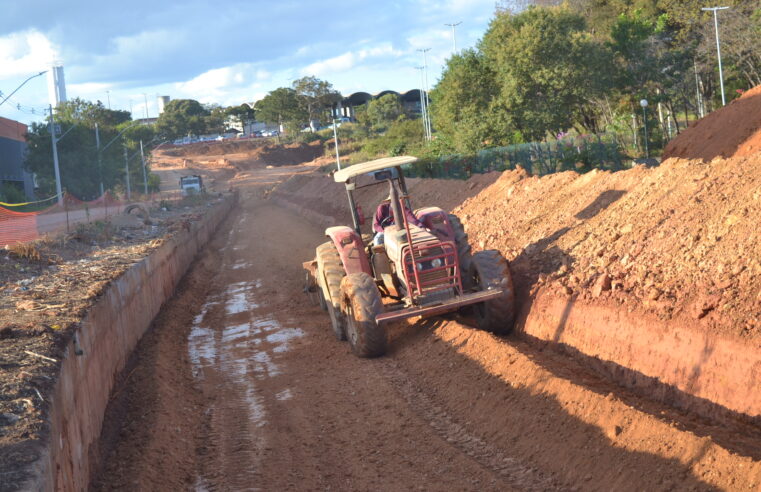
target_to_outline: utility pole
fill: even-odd
[[[453,53],[457,53],[456,36],[456,27],[462,24],[462,21],[455,23],[448,23],[444,25],[450,27],[452,31],[453,49]]]
[[[333,113],[332,122],[333,120],[333,127],[334,139],[336,155],[337,169],[341,170],[340,156],[339,149],[339,144],[337,136],[337,126],[335,118],[335,113]]]
[[[104,189],[102,173],[102,167],[100,146],[99,129],[98,123],[95,123],[96,148],[98,167],[99,171],[100,187],[100,196],[104,196]]]
[[[50,117],[50,128],[53,156],[54,169],[56,184],[56,191],[59,205],[63,206],[63,199],[59,167],[59,161],[58,157],[56,131],[53,111],[52,104],[49,105]]]
[[[697,68],[696,62],[694,59],[694,69],[696,85],[696,92],[697,108],[699,117],[702,118],[704,117],[704,106],[700,89],[701,87],[700,81]]]
[[[143,142],[144,141],[140,140],[140,150],[142,167],[144,182],[144,195],[148,195],[147,173],[143,147]]]
[[[428,121],[425,92],[424,83],[424,77],[423,73],[424,67],[414,67],[421,72],[421,85],[420,94],[421,114],[421,118],[423,122],[425,139],[430,140]]]
[[[130,200],[131,198],[130,177],[129,174],[128,162],[129,162],[128,158],[128,154],[126,146],[124,146],[123,149],[124,150],[125,166],[126,185],[127,191],[127,199]]]
[[[108,109],[111,110],[110,95],[110,90],[108,90],[106,91],[107,95],[107,99]]]
[[[426,121],[428,132],[428,139],[432,141],[432,128],[429,109],[430,108],[428,92],[428,85],[427,62],[427,52],[431,50],[431,48],[426,48],[424,49],[420,49],[416,50],[423,53],[424,61],[424,67],[423,71],[424,75],[424,97],[426,109]]]
[[[649,159],[649,145],[648,141],[647,118],[647,112],[648,102],[646,99],[642,99],[640,102],[641,107],[643,108],[643,112],[644,118],[643,117],[644,127],[644,142],[646,154],[646,158]]]
[[[145,104],[145,118],[148,119],[148,111],[147,94],[143,92]]]
[[[719,71],[721,92],[722,98],[722,105],[725,106],[726,104],[722,65],[719,36],[717,11],[722,10],[729,9],[729,7],[712,7],[708,8],[703,8],[700,10],[707,11],[712,11],[714,18],[715,30],[717,49]]]

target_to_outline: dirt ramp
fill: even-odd
[[[677,157],[709,161],[716,157],[740,157],[749,156],[761,152],[761,85],[747,92],[740,98],[733,101],[727,106],[715,111],[697,122],[669,143],[664,150],[663,159]]]

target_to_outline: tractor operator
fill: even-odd
[[[379,204],[374,217],[373,225],[373,229],[376,233],[373,239],[373,245],[378,246],[384,244],[384,228],[394,223],[391,205],[391,197],[389,196]],[[402,204],[405,215],[409,224],[423,228],[424,226],[404,204]]]

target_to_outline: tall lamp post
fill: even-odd
[[[7,96],[1,101],[0,100],[0,105],[4,104],[7,100],[26,84],[28,82],[32,79],[47,73],[47,70],[31,76],[28,78],[23,82]]]
[[[429,109],[430,109],[430,103],[428,95],[428,87],[427,60],[427,52],[431,50],[431,48],[426,48],[422,49],[416,50],[423,53],[424,63],[423,73],[424,75],[424,100],[426,109],[425,113],[426,125],[427,130],[428,140],[432,140],[432,127]]]
[[[642,99],[640,102],[641,107],[643,108],[644,122],[644,141],[646,154],[646,158],[649,159],[648,131],[647,128],[647,112],[648,102],[646,99]]]
[[[722,65],[720,46],[719,34],[718,29],[718,22],[717,11],[722,10],[729,9],[729,7],[712,7],[708,8],[703,8],[700,10],[707,11],[712,11],[714,16],[715,32],[717,48],[718,62],[720,79],[720,83],[722,100],[722,105],[725,106],[726,104]]]
[[[456,27],[462,24],[462,21],[455,23],[447,23],[444,25],[450,27],[452,31],[453,49],[453,53],[457,53],[456,36]]]

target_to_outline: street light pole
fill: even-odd
[[[58,204],[62,206],[63,204],[63,199],[59,167],[59,162],[57,148],[57,141],[56,137],[54,115],[52,105],[49,105],[50,117],[50,129],[52,146],[54,169],[56,184],[56,191],[58,199]]]
[[[457,53],[456,36],[456,27],[462,24],[462,21],[455,23],[448,23],[444,25],[447,26],[451,27],[452,32],[453,48],[453,53]]]
[[[128,156],[128,152],[126,146],[124,146],[123,149],[124,150],[125,166],[126,185],[127,191],[127,200],[131,200],[131,195],[130,180],[128,164],[129,161]]]
[[[718,62],[720,79],[720,83],[722,99],[722,105],[725,106],[726,105],[725,92],[723,78],[723,73],[721,56],[719,35],[718,26],[718,20],[717,11],[722,10],[729,9],[729,7],[712,7],[708,8],[703,8],[700,10],[707,11],[712,11],[714,16],[715,32],[717,48]]]
[[[101,151],[100,148],[99,127],[97,121],[95,124],[96,148],[97,160],[99,173],[100,187],[100,196],[104,196],[104,187],[102,173]]]
[[[647,118],[647,114],[646,110],[649,102],[645,99],[643,99],[639,102],[643,109],[644,119],[644,141],[646,154],[646,158],[649,159],[649,147],[648,141]]]
[[[428,122],[426,103],[424,83],[424,77],[423,73],[424,67],[414,67],[421,72],[421,85],[420,94],[421,114],[421,118],[423,122],[424,128],[424,135],[426,140],[430,140]]]
[[[23,82],[7,96],[1,101],[0,100],[0,105],[4,104],[8,99],[12,96],[28,82],[32,79],[47,73],[47,70],[46,70],[32,76],[28,78]]]
[[[144,153],[143,146],[143,142],[144,141],[140,140],[140,151],[142,167],[144,182],[144,195],[148,195],[147,173]]]
[[[432,141],[432,128],[429,109],[430,106],[428,94],[428,87],[427,64],[427,52],[431,50],[431,48],[427,48],[423,49],[419,49],[416,51],[422,52],[424,57],[424,66],[423,70],[424,76],[424,97],[426,110],[425,114],[426,116],[426,120],[428,139]]]

